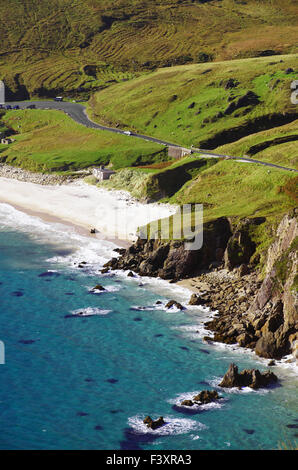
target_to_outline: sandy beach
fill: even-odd
[[[164,204],[143,204],[135,200],[126,191],[109,191],[78,181],[63,185],[44,185],[0,177],[0,202],[4,202],[33,215],[36,215],[48,221],[59,221],[79,227],[85,234],[90,232],[90,228],[95,228],[97,237],[115,241],[119,240],[132,241],[136,238],[137,228],[149,222],[175,213],[175,207]]]

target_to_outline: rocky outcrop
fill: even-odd
[[[214,333],[213,337],[208,336],[205,340],[233,344],[252,349],[259,355],[266,358],[278,359],[290,353],[294,353],[298,359],[298,335],[297,256],[297,240],[298,232],[297,209],[283,217],[273,235],[273,241],[267,253],[263,253],[263,276],[254,268],[259,260],[254,234],[259,230],[259,226],[265,222],[264,218],[243,219],[233,226],[230,220],[223,218],[204,224],[204,245],[199,251],[184,250],[184,241],[139,240],[118,257],[114,258],[105,265],[105,269],[129,269],[143,276],[156,276],[173,281],[196,276],[196,286],[200,283],[205,286],[197,291],[190,299],[189,305],[203,305],[219,312],[205,326]]]
[[[181,402],[181,406],[186,406],[191,407],[195,405],[197,405],[208,404],[221,398],[216,390],[211,391],[207,390],[202,390],[198,395],[194,396],[192,400],[186,399],[188,400],[184,400]]]
[[[297,359],[298,325],[297,266],[297,237],[298,233],[297,210],[284,216],[277,229],[275,239],[268,251],[265,266],[265,277],[261,282],[257,272],[240,276],[241,267],[234,269],[231,275],[231,281],[214,282],[212,291],[203,296],[207,306],[220,312],[213,320],[204,325],[214,333],[213,341],[224,342],[228,344],[238,344],[243,347],[252,348],[261,357],[278,359],[293,352]],[[232,269],[235,257],[226,251],[225,256],[225,264]],[[220,293],[212,294],[221,289]]]
[[[219,386],[225,388],[240,387],[249,387],[255,389],[263,388],[273,384],[277,382],[278,380],[277,376],[273,372],[269,371],[262,373],[256,369],[250,369],[252,370],[245,369],[239,373],[238,368],[233,362],[229,367],[228,371],[224,376]]]
[[[176,308],[180,310],[184,310],[184,307],[178,302],[174,300],[170,300],[165,306],[166,309]]]
[[[204,244],[201,250],[185,250],[184,241],[179,241],[147,240],[139,239],[118,258],[114,258],[103,266],[106,268],[117,269],[129,269],[143,276],[161,277],[163,279],[179,280],[194,275],[205,269],[209,269],[210,265],[217,266],[223,261],[223,257],[226,246],[231,235],[230,222],[225,218],[220,218],[204,225]]]
[[[143,423],[147,425],[147,427],[153,430],[155,430],[164,425],[165,423],[163,417],[159,417],[158,419],[154,421],[150,416],[147,416],[143,421]]]

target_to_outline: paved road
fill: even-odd
[[[38,109],[48,109],[61,110],[71,117],[76,122],[90,128],[98,129],[125,135],[125,131],[120,129],[103,126],[94,122],[88,118],[84,106],[78,103],[68,102],[44,101],[27,101],[21,102],[9,102],[5,104],[13,106],[18,105],[20,109],[24,109],[33,104]],[[226,158],[235,160],[241,162],[257,163],[265,166],[294,172],[298,172],[298,170],[254,159],[241,157],[232,157],[227,155],[215,153],[202,149],[192,147],[190,152],[199,154],[205,158]],[[132,136],[148,141],[167,146],[182,148],[182,146],[152,137],[131,132]]]
[[[26,101],[22,102],[18,101],[19,102],[7,102],[6,105],[14,106],[18,105],[21,109],[25,109],[29,106],[33,105],[38,109],[49,109],[60,110],[64,112],[68,115],[74,120],[78,123],[90,128],[98,129],[125,135],[125,131],[117,128],[107,127],[94,122],[90,119],[88,117],[85,111],[85,107],[78,103],[67,102],[45,101]],[[156,138],[135,133],[131,132],[132,136],[163,145],[170,146],[180,147],[179,145],[170,143]]]

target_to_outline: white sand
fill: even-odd
[[[26,211],[33,211],[42,215],[54,217],[89,230],[94,227],[104,237],[111,239],[135,240],[137,228],[151,221],[173,214],[176,210],[174,206],[163,204],[143,204],[136,201],[125,191],[110,191],[94,187],[81,182],[75,182],[67,185],[53,186],[47,186],[0,177],[0,202],[5,202]]]

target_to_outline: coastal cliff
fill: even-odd
[[[237,222],[224,217],[204,224],[204,244],[200,250],[192,251],[185,250],[183,241],[143,240],[139,239],[126,250],[120,250],[120,258],[114,258],[105,265],[105,269],[129,269],[140,275],[158,277],[175,282],[187,279],[194,292],[190,304],[205,305],[218,312],[212,321],[206,323],[207,329],[213,332],[214,336],[205,340],[235,344],[253,349],[261,357],[278,359],[291,353],[298,356],[298,329],[297,260],[298,212],[297,208],[283,216],[277,227],[270,225],[271,233],[269,245],[261,250],[261,243],[255,235],[268,221],[263,217],[243,219]]]

